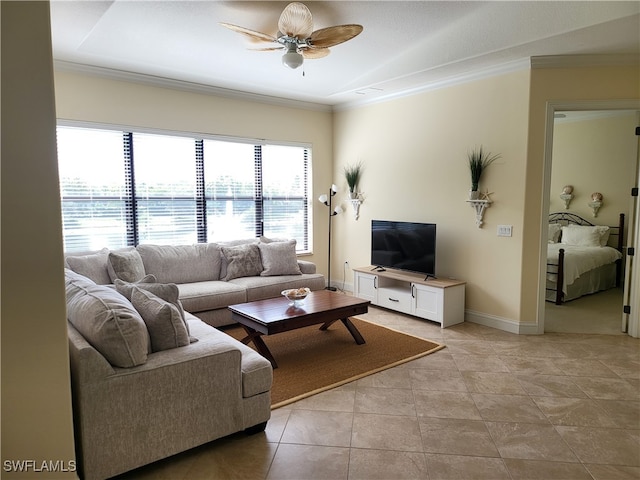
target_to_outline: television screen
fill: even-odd
[[[377,220],[372,220],[371,243],[371,264],[376,267],[391,268],[416,272],[434,276],[435,272],[436,224]]]

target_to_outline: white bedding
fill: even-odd
[[[567,285],[573,284],[575,280],[585,273],[601,266],[612,263],[621,258],[622,254],[614,248],[606,246],[602,247],[578,246],[559,243],[548,244],[548,249],[547,262],[550,264],[557,263],[558,253],[561,248],[565,250],[564,265],[564,273],[563,292],[567,294]],[[557,275],[549,272],[546,279],[555,282]]]

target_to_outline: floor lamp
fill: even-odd
[[[329,207],[329,214],[328,237],[328,273],[327,277],[328,277],[327,285],[326,289],[334,291],[337,289],[331,286],[331,231],[332,217],[342,212],[342,208],[340,206],[336,206],[335,209],[332,209],[332,198],[336,195],[337,191],[337,186],[333,183],[329,191],[329,195],[324,194],[319,197],[319,201],[323,203]]]

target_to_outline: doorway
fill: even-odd
[[[635,216],[630,195],[631,187],[638,185],[638,142],[633,132],[640,119],[640,109],[637,101],[609,103],[549,105],[547,123],[547,146],[545,150],[545,174],[543,218],[543,236],[547,238],[547,213],[565,211],[576,214],[597,225],[617,225],[618,213],[625,213],[625,226],[633,226]],[[539,319],[539,332],[589,333],[624,335],[622,324],[623,289],[624,280],[621,286],[576,299],[559,306],[541,299]],[[588,205],[591,195],[596,192],[604,194],[603,209],[595,214]],[[572,185],[575,195],[568,206],[560,196],[565,185]],[[541,273],[541,279],[546,278],[546,263]],[[625,228],[624,235],[626,239],[631,229]],[[622,275],[630,275],[625,268]]]

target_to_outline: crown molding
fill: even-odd
[[[329,112],[333,111],[331,105],[317,103],[258,94],[174,79],[120,70],[55,60],[54,69],[61,72],[68,72],[94,76],[108,79],[182,91],[216,96],[225,98],[255,102],[284,107]]]
[[[488,78],[530,68],[530,60],[528,57],[484,68],[479,68],[471,71],[426,83],[418,87],[405,90],[386,95],[382,95],[375,98],[356,100],[351,102],[347,102],[334,106],[334,111],[339,111],[374,104],[381,103],[430,91],[449,87],[461,84],[468,83]]]
[[[544,68],[560,68],[583,67],[610,66],[631,66],[640,64],[640,56],[636,54],[595,55],[590,54],[588,55],[566,55],[544,56],[537,56],[531,57],[531,69]]]

